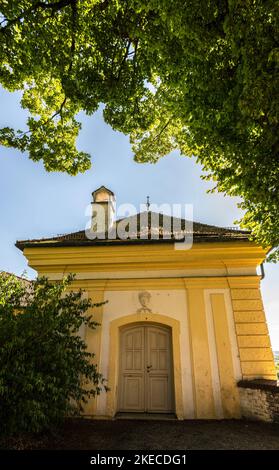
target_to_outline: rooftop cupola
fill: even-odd
[[[91,231],[98,233],[103,233],[107,232],[112,225],[114,221],[115,211],[115,196],[113,192],[104,186],[99,187],[99,188],[92,192],[93,201],[92,204],[92,218]]]

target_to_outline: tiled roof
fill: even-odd
[[[89,238],[87,232],[84,230],[48,238],[16,241],[16,246],[22,250],[27,247],[32,247],[39,246],[43,247],[50,246],[80,246],[121,244],[160,243],[172,243],[185,240],[185,236],[193,236],[193,242],[208,242],[248,240],[249,232],[232,228],[219,227],[195,222],[192,223],[184,219],[181,219],[151,212],[144,212],[139,214],[116,221],[111,232],[104,234],[104,238]],[[120,228],[129,230],[127,239],[120,238],[118,233]],[[111,236],[114,230],[118,235],[115,237]]]
[[[6,277],[11,276],[16,277],[19,281],[26,285],[28,285],[32,283],[32,281],[20,276],[13,274],[15,273],[11,273],[4,271],[0,271],[0,276],[8,276]]]
[[[93,199],[95,195],[99,192],[104,191],[108,193],[109,195],[114,196],[114,193],[110,190],[104,186],[103,185],[101,186],[94,191],[92,193]]]

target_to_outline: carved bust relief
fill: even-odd
[[[148,291],[140,291],[138,295],[138,299],[141,306],[137,311],[137,313],[151,313],[152,311],[149,305],[150,305],[151,295]]]

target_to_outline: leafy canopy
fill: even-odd
[[[103,104],[105,121],[115,129],[130,135],[133,151],[138,162],[154,162],[174,149],[179,149],[183,155],[195,155],[202,164],[208,177],[216,181],[216,189],[230,195],[243,197],[242,209],[247,210],[241,225],[252,230],[256,239],[265,246],[278,246],[279,221],[278,214],[278,135],[278,59],[278,2],[270,0],[129,0],[0,0],[0,83],[10,91],[23,90],[22,106],[30,111],[27,133],[6,127],[0,131],[1,144],[29,151],[30,158],[36,161],[43,160],[47,170],[65,171],[73,175],[90,167],[90,156],[76,148],[76,140],[81,126],[75,115],[82,110],[91,115]]]
[[[31,284],[23,282],[14,276],[0,273],[0,424],[0,434],[7,435],[24,431],[37,432],[57,424],[66,416],[79,413],[88,398],[100,393],[105,386],[103,378],[93,363],[94,355],[86,350],[86,344],[78,333],[82,323],[91,328],[96,328],[97,324],[87,310],[101,304],[94,304],[89,300],[82,298],[82,292],[66,292],[74,277],[70,275],[52,285],[46,278],[40,278]]]

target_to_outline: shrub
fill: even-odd
[[[80,413],[86,401],[106,388],[104,379],[93,362],[94,354],[88,352],[84,341],[78,334],[80,328],[84,323],[90,328],[96,328],[98,324],[92,319],[92,315],[87,313],[89,308],[100,305],[82,297],[82,291],[72,293],[68,289],[74,278],[71,274],[59,282],[52,283],[43,277],[33,282],[24,282],[14,276],[1,273],[0,279],[0,432],[9,435],[24,431],[38,432],[57,424],[66,416]]]

